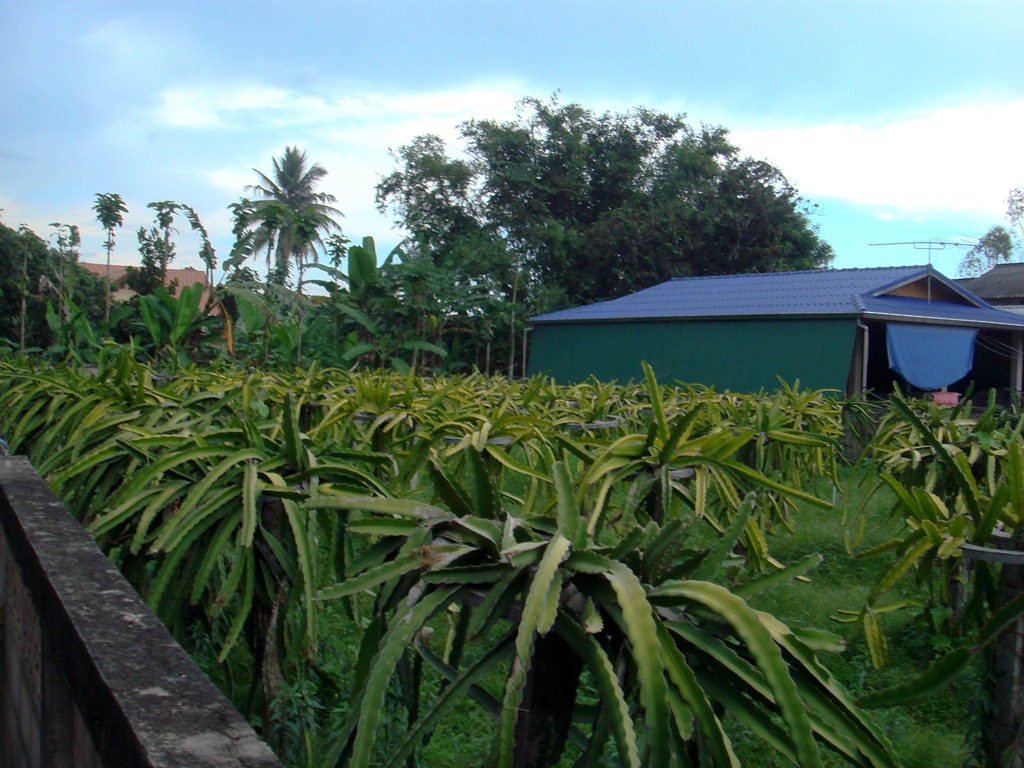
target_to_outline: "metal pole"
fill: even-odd
[[[530,329],[530,326],[525,326],[524,329],[522,347],[522,377],[527,378],[527,336]]]

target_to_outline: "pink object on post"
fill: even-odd
[[[932,393],[933,402],[940,405],[958,405],[960,394],[956,392],[947,392],[937,391]]]

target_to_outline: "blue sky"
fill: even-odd
[[[163,3],[104,0],[49,0],[0,5],[4,44],[0,49],[0,218],[9,226],[27,225],[44,236],[54,220],[82,227],[84,260],[102,260],[102,234],[91,209],[96,192],[120,193],[130,209],[115,249],[115,262],[133,262],[136,228],[152,223],[146,203],[170,199],[193,206],[210,230],[222,259],[231,247],[229,206],[286,145],[298,145],[330,172],[322,189],[337,196],[345,233],[354,240],[372,234],[383,251],[403,236],[374,206],[374,185],[395,166],[389,153],[421,133],[437,133],[456,145],[457,125],[468,117],[512,118],[518,98],[553,94],[601,112],[643,106],[726,127],[744,154],[773,162],[819,211],[814,220],[836,251],[835,267],[925,264],[928,250],[867,244],[937,240],[966,242],[1002,222],[1007,192],[1024,184],[1024,4],[1016,0],[864,0],[857,2],[756,0],[619,2],[456,0],[212,0]],[[186,224],[178,239],[178,267],[199,263]],[[932,252],[937,268],[952,276],[965,248]]]

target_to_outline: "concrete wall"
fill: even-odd
[[[280,762],[173,639],[140,598],[46,486],[24,458],[3,456],[0,460],[0,768],[165,766],[170,767],[239,766],[280,768]]]

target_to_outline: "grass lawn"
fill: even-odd
[[[823,657],[823,661],[854,696],[906,682],[922,672],[933,655],[933,633],[916,608],[886,614],[883,618],[891,663],[880,671],[872,668],[863,633],[850,637],[848,627],[831,619],[838,608],[859,609],[873,584],[891,560],[891,555],[860,559],[850,555],[845,544],[848,530],[855,536],[859,529],[859,515],[863,512],[866,527],[857,549],[864,550],[893,536],[904,525],[900,516],[891,514],[892,496],[888,492],[873,494],[864,504],[870,483],[861,475],[846,470],[841,476],[834,510],[830,512],[804,506],[791,517],[792,531],[779,530],[770,541],[772,554],[785,564],[814,551],[825,558],[820,566],[809,574],[809,582],[792,582],[756,599],[755,605],[771,612],[791,624],[830,629],[848,638],[845,652]],[[913,706],[873,711],[873,715],[889,735],[900,768],[943,768],[963,765],[969,754],[964,738],[972,719],[972,703],[977,694],[973,681],[964,679],[946,690],[938,698]],[[904,598],[926,598],[925,588],[914,585],[912,576],[894,590],[893,601]],[[777,755],[744,754],[743,766],[778,766]],[[824,499],[832,494],[831,484],[820,484],[816,490]],[[837,760],[829,765],[847,765]]]

